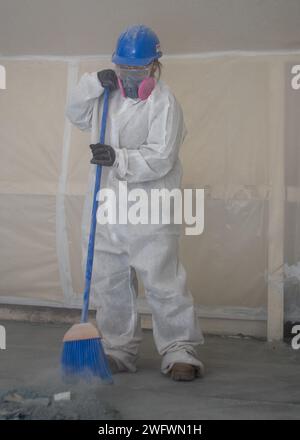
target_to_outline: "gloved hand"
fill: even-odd
[[[106,88],[107,87],[111,92],[119,88],[117,76],[114,70],[110,69],[106,69],[101,71],[97,72],[97,76],[102,86],[102,87]]]
[[[114,148],[109,145],[98,143],[96,144],[91,144],[90,147],[92,151],[93,157],[90,162],[93,164],[107,166],[113,166],[114,163],[116,158],[116,154]]]

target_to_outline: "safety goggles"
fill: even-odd
[[[116,66],[115,70],[117,75],[120,79],[124,79],[129,77],[131,78],[138,79],[136,80],[141,79],[141,80],[149,76],[151,71],[152,65],[144,66],[138,67],[140,66],[128,66],[116,65]]]

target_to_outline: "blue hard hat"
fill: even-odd
[[[143,25],[134,25],[129,27],[119,36],[116,49],[112,56],[112,62],[115,64],[135,66],[141,66],[149,64],[155,59],[160,58],[162,54],[160,47],[160,43],[158,38],[154,31],[148,27]]]

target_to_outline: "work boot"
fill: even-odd
[[[175,381],[191,381],[197,378],[202,376],[202,372],[199,367],[190,364],[184,363],[174,363],[174,364],[171,370],[170,369],[170,374],[171,378]]]
[[[110,356],[111,355],[106,355],[109,365],[110,369],[112,374],[121,373],[119,372],[124,372],[128,371],[125,366],[121,366],[114,357]]]

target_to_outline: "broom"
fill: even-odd
[[[65,379],[72,376],[87,379],[94,377],[100,377],[105,383],[113,383],[112,377],[107,358],[104,351],[101,341],[101,335],[95,326],[88,322],[89,300],[93,265],[96,224],[96,216],[98,205],[97,195],[100,188],[101,175],[102,167],[96,164],[95,188],[94,186],[92,213],[87,256],[85,278],[85,286],[83,298],[83,305],[81,317],[81,322],[72,326],[63,337],[63,346],[61,358],[62,372]],[[103,114],[102,116],[100,138],[100,143],[104,143],[105,139],[106,119],[107,121],[109,94],[109,89],[105,87],[104,94]]]

